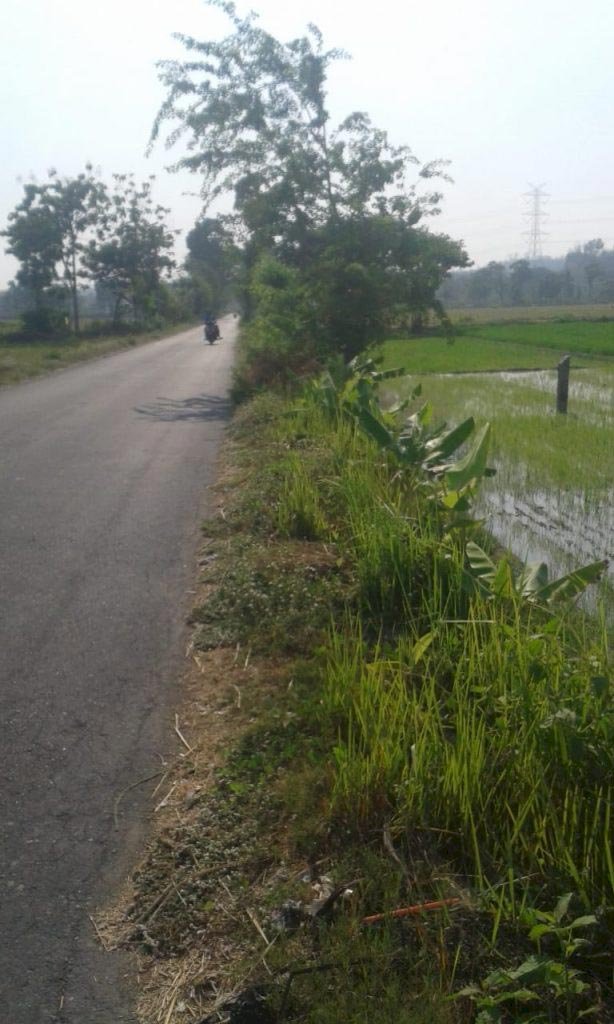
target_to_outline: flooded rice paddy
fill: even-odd
[[[489,420],[493,426],[492,462],[498,474],[483,483],[476,509],[496,539],[524,561],[546,561],[552,578],[582,564],[607,557],[611,564],[602,590],[611,618],[614,613],[614,365],[609,364],[572,370],[567,417],[555,413],[556,371],[508,372],[422,375],[423,398],[432,403],[436,421],[456,422],[471,414],[479,424]]]

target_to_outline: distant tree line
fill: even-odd
[[[100,180],[89,165],[84,172],[72,177],[62,177],[52,169],[45,181],[25,183],[23,198],[9,216],[5,231],[6,251],[15,257],[19,265],[12,287],[3,302],[19,309],[26,327],[37,333],[51,332],[69,321],[73,332],[79,334],[82,324],[82,305],[94,288],[99,304],[111,309],[112,322],[117,327],[125,319],[141,324],[167,319],[172,312],[174,299],[167,283],[175,266],[173,255],[174,233],[166,224],[168,210],[155,202],[153,196],[153,176],[138,184],[133,175],[114,175],[110,185]]]
[[[492,261],[484,267],[452,273],[442,284],[438,293],[440,299],[448,308],[607,303],[614,302],[614,249],[607,250],[601,239],[594,239],[571,251],[563,258],[537,261],[518,259],[505,262]]]
[[[441,161],[421,165],[407,147],[394,147],[364,112],[355,112],[333,127],[327,106],[326,81],[330,64],[345,54],[325,48],[317,27],[310,26],[306,35],[284,44],[259,27],[255,14],[240,18],[232,2],[210,0],[230,21],[229,35],[215,42],[180,36],[189,53],[189,60],[161,62],[161,77],[167,93],[152,132],[152,145],[167,125],[169,146],[185,140],[187,153],[175,165],[199,175],[205,208],[220,197],[231,197],[232,214],[202,221],[188,239],[190,269],[218,293],[223,279],[230,272],[239,296],[254,363],[270,372],[300,372],[300,368],[333,355],[350,358],[395,327],[417,325],[430,309],[444,316],[436,291],[450,269],[470,263],[461,243],[427,229],[428,216],[438,212],[441,194],[432,181],[447,178]],[[220,279],[210,273],[213,264],[219,269]]]

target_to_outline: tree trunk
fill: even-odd
[[[120,322],[119,312],[123,296],[121,294],[117,296],[115,303],[113,315],[113,329],[118,330]]]
[[[80,324],[78,298],[78,288],[76,266],[76,255],[73,246],[72,259],[71,290],[72,296],[73,318],[73,326],[76,334],[80,334]]]

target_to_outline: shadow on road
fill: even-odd
[[[139,414],[158,421],[207,421],[227,419],[230,415],[231,409],[231,403],[227,398],[223,398],[202,394],[194,397],[180,400],[161,397],[151,404],[135,407],[135,411]]]

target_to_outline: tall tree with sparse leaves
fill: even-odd
[[[379,304],[375,315],[370,308],[382,272],[417,275],[414,284],[397,292],[395,303],[401,298],[421,311],[435,300],[434,291],[449,268],[469,262],[461,244],[416,228],[423,218],[438,211],[441,193],[429,183],[446,175],[440,161],[422,165],[407,147],[392,146],[386,133],[376,128],[364,112],[355,112],[333,127],[327,107],[326,80],[330,64],[346,55],[338,49],[326,50],[319,30],[311,24],[305,35],[284,44],[260,27],[254,14],[240,17],[233,2],[209,0],[209,6],[221,9],[231,21],[231,33],[221,40],[205,41],[178,35],[190,53],[189,61],[161,61],[160,74],[168,93],[153,126],[152,144],[168,124],[167,145],[185,141],[188,152],[173,165],[200,175],[205,206],[224,194],[233,196],[233,213],[227,221],[234,226],[250,270],[266,252],[308,277],[318,276],[316,265],[337,271],[337,285],[328,289],[331,299],[342,297],[365,311],[358,333],[354,315],[348,329],[355,342],[341,346],[346,353],[377,335],[394,313]],[[382,246],[369,249],[370,239],[395,234],[393,256]],[[319,323],[332,322],[332,310],[320,309]],[[314,293],[314,301],[322,303],[322,289]]]

